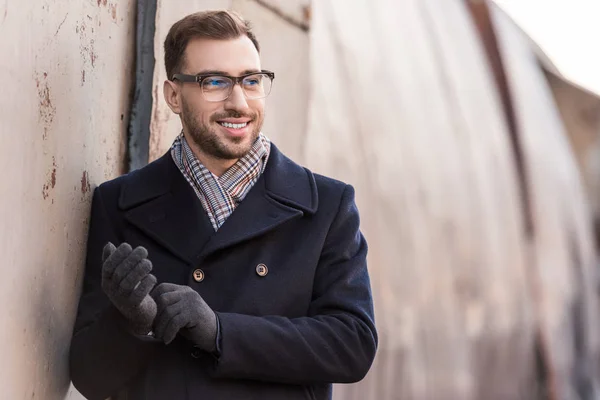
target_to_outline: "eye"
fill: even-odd
[[[202,86],[206,89],[221,89],[229,87],[231,84],[230,80],[226,78],[222,77],[215,76],[213,77],[209,77],[205,78],[202,82]]]
[[[262,76],[260,75],[254,75],[252,76],[247,77],[243,80],[243,84],[250,87],[259,85],[261,84]]]

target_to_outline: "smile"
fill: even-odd
[[[227,128],[240,129],[241,129],[247,126],[248,122],[236,124],[232,123],[224,122],[219,122],[219,124]]]

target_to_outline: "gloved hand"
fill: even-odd
[[[138,247],[133,250],[129,244],[123,243],[117,248],[111,243],[107,243],[103,250],[102,258],[103,264],[101,285],[103,290],[114,305],[128,321],[130,330],[134,333],[144,335],[150,331],[157,311],[156,302],[148,295],[158,280],[150,273],[153,264],[147,259],[148,253],[144,247]]]
[[[197,292],[188,286],[183,286],[170,283],[161,283],[150,293],[157,305],[157,314],[154,325],[154,335],[168,344],[173,340],[178,332],[200,348],[208,352],[214,351],[216,346],[217,322],[216,315]]]

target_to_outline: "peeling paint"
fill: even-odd
[[[44,140],[46,140],[48,131],[56,113],[56,109],[52,102],[50,92],[50,87],[48,86],[47,79],[48,74],[45,71],[41,76],[39,75],[35,78],[39,101],[39,121],[43,124],[44,132],[42,136]]]
[[[110,7],[111,15],[113,20],[117,21],[117,5],[115,4],[111,4]]]
[[[94,50],[93,43],[94,45],[94,41],[93,39],[90,43],[89,53],[90,59],[93,68],[95,66],[95,62],[97,58],[97,55]]]
[[[51,188],[54,188],[56,184],[56,162],[54,156],[53,158],[53,169],[51,174],[50,185],[51,183]]]
[[[96,61],[98,57],[94,47],[95,43],[95,39],[88,39],[86,29],[87,31],[87,26],[85,21],[80,21],[77,29],[75,30],[79,33],[80,41],[80,54],[84,63],[84,66],[86,66],[89,60],[92,68],[95,67]],[[93,27],[92,32],[93,34]]]
[[[88,193],[90,191],[90,187],[89,178],[87,171],[84,171],[82,175],[81,182],[81,193],[84,194]]]
[[[56,161],[55,157],[53,157],[52,168],[50,175],[47,182],[43,185],[42,190],[42,196],[44,200],[48,198],[50,194],[51,189],[53,189],[56,185],[56,179],[57,181],[56,174],[56,167],[57,169]],[[53,205],[54,201],[52,201]]]

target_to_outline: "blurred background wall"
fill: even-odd
[[[302,0],[35,0],[25,7],[10,1],[0,5],[0,49],[3,86],[0,161],[4,174],[0,179],[0,248],[4,254],[0,295],[0,379],[2,399],[81,399],[69,386],[67,352],[81,282],[91,190],[98,184],[128,171],[134,160],[142,165],[164,154],[181,127],[164,103],[161,89],[164,78],[162,43],[171,24],[188,13],[210,8],[233,8],[252,21],[261,44],[263,67],[277,71],[264,131],[288,155],[318,172],[345,180],[356,187],[363,228],[370,245],[369,261],[381,344],[373,369],[361,384],[335,386],[335,399],[466,400],[598,399],[599,330],[596,291],[598,261],[591,224],[600,220],[600,101],[593,83],[557,61],[557,52],[536,44],[497,7],[485,1],[439,0],[318,1]],[[146,118],[136,108],[141,72],[150,74]],[[151,61],[139,67],[142,46]],[[145,42],[140,42],[140,25],[147,28]],[[145,141],[141,147],[131,147],[135,140]]]

